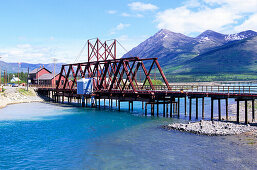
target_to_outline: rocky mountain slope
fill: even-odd
[[[189,64],[195,64],[201,66],[197,63],[197,58],[202,58],[203,63],[200,63],[204,65],[207,63],[212,62],[213,65],[217,64],[226,65],[226,63],[219,63],[222,62],[226,62],[226,60],[220,60],[220,53],[212,53],[212,59],[203,60],[204,56],[215,50],[217,51],[222,49],[223,56],[231,56],[236,55],[235,58],[239,58],[239,54],[247,55],[250,53],[246,53],[245,54],[246,50],[241,51],[240,46],[234,46],[232,51],[231,46],[234,42],[238,42],[247,43],[244,40],[257,36],[257,32],[249,30],[235,34],[223,34],[208,30],[202,33],[196,37],[189,37],[179,33],[175,33],[165,29],[162,29],[154,35],[143,42],[123,56],[125,58],[131,56],[137,56],[143,58],[148,58],[157,57],[159,62],[162,66],[165,72],[175,73],[184,72],[190,72],[194,67]],[[213,69],[212,73],[221,71],[218,69]],[[206,70],[202,69],[201,72],[208,72],[208,70],[205,66]],[[257,53],[252,51],[250,54],[254,55]],[[236,50],[238,54],[233,53],[234,50]],[[228,69],[226,71],[234,71]],[[254,43],[249,44],[254,46]],[[238,47],[238,50],[234,49]],[[252,39],[253,42],[256,40]],[[188,70],[181,70],[186,69]]]

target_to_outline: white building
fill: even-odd
[[[21,81],[17,76],[16,78],[13,74],[13,78],[11,80],[12,83],[16,82]]]

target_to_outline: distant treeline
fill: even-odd
[[[7,73],[6,78],[6,82],[9,83],[10,83],[11,79],[15,76],[16,77],[20,77],[19,78],[21,81],[18,83],[26,83],[27,81],[27,75],[29,74],[23,72],[19,73],[19,76],[18,75],[18,73]],[[4,83],[4,73],[2,73],[1,78],[1,82]]]

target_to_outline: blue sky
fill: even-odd
[[[131,0],[99,0],[97,1],[79,0],[2,0],[0,7],[0,56],[2,61],[11,62],[50,63],[55,57],[60,62],[72,63],[88,38],[98,37],[103,40],[117,38],[128,51],[155,33],[160,29],[164,28],[175,32],[179,32],[191,36],[195,36],[207,29],[211,29],[223,33],[234,33],[250,29],[257,31],[257,0],[251,0],[162,0],[158,1],[150,0],[141,0],[137,1]],[[120,57],[126,52],[120,48],[118,53]],[[85,54],[80,57],[80,61],[85,61]]]

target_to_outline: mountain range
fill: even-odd
[[[22,72],[27,73],[28,69],[29,66],[30,71],[31,71],[36,68],[43,67],[43,66],[48,69],[48,70],[52,72],[54,68],[54,63],[46,64],[35,64],[25,63],[21,63],[19,66],[18,63],[9,63],[1,61],[0,60],[0,65],[2,72],[3,75],[3,70],[7,70],[8,73],[17,73],[18,71],[18,66],[19,68],[19,72]],[[56,68],[55,66],[56,73],[59,73],[61,69],[62,64],[65,64],[63,63],[56,63]]]
[[[166,29],[162,29],[154,35],[141,43],[123,56],[123,58],[131,56],[136,56],[142,58],[149,58],[156,57],[163,68],[164,72],[174,74],[209,74],[232,73],[244,73],[257,72],[257,32],[250,30],[234,34],[223,34],[210,30],[205,31],[196,37],[191,37],[178,33],[172,32]]]

